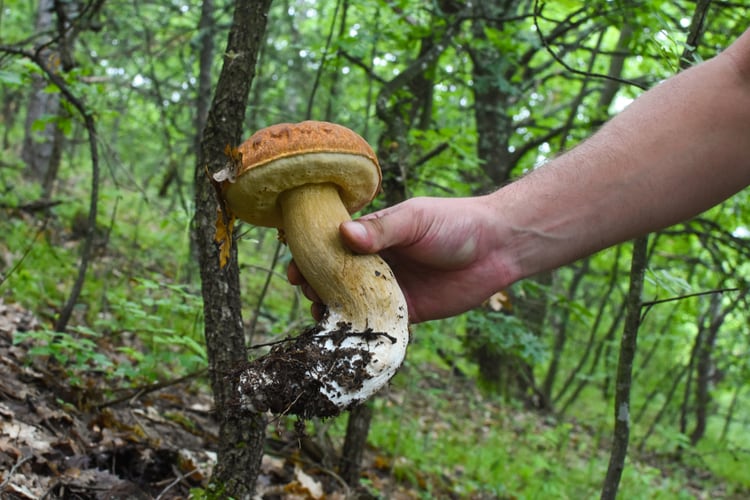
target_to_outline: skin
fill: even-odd
[[[695,216],[750,185],[750,29],[721,54],[667,80],[649,90],[582,144],[515,182],[485,196],[462,198],[415,198],[340,226],[343,242],[357,253],[379,253],[391,265],[408,302],[411,323],[453,316],[477,306],[493,293],[519,280],[561,266],[618,243],[663,228]],[[287,272],[290,283],[301,285],[305,295],[313,301],[313,315],[319,317],[323,310],[316,295],[292,264]]]

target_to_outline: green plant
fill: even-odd
[[[116,350],[127,355],[133,363],[118,366],[118,374],[126,378],[151,382],[165,376],[173,377],[196,370],[206,365],[206,354],[202,336],[201,299],[186,286],[158,282],[152,279],[140,278],[131,281],[128,293],[112,295],[109,301],[109,314],[103,316],[95,322],[98,328],[118,333],[121,339],[128,334],[135,334],[138,342],[132,345],[119,345]]]
[[[547,349],[545,344],[538,336],[534,335],[518,317],[499,312],[471,311],[467,316],[467,329],[478,332],[478,336],[467,339],[470,347],[476,342],[480,342],[483,348],[489,348],[498,354],[513,355],[532,366],[545,361],[547,354]]]
[[[16,332],[13,339],[14,344],[29,342],[33,344],[28,351],[30,355],[50,358],[64,368],[67,376],[67,382],[72,385],[81,387],[84,383],[86,374],[95,371],[105,373],[110,373],[114,363],[105,355],[99,352],[97,340],[101,338],[100,334],[86,327],[80,326],[72,328],[69,332],[57,332],[46,329],[24,332]]]

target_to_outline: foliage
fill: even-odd
[[[510,2],[501,22],[474,24],[485,17],[443,12],[449,2],[321,2],[297,1],[273,2],[266,41],[248,109],[247,134],[270,123],[308,118],[327,119],[351,126],[377,145],[385,126],[376,114],[377,92],[412,65],[424,40],[459,22],[459,28],[425,76],[432,93],[429,124],[407,130],[403,140],[408,195],[461,196],[496,188],[476,151],[482,137],[474,113],[479,91],[496,88],[499,113],[508,120],[495,162],[509,162],[509,179],[521,175],[583,139],[647,87],[678,71],[695,2],[654,0],[631,2],[539,2],[539,16],[531,15],[534,2]],[[81,29],[73,49],[76,64],[61,77],[97,120],[103,165],[95,257],[68,333],[46,329],[19,334],[17,342],[34,342],[34,353],[65,365],[72,384],[80,383],[88,371],[106,371],[119,385],[140,385],[191,372],[206,365],[198,276],[190,235],[193,206],[191,187],[197,139],[195,108],[199,87],[199,49],[206,36],[223,46],[229,21],[228,2],[217,2],[214,31],[198,31],[201,1],[179,0],[168,2],[104,2],[100,29]],[[461,317],[415,327],[407,369],[394,382],[408,401],[380,400],[370,441],[388,456],[390,472],[424,487],[425,497],[449,478],[451,489],[467,495],[477,491],[502,496],[579,498],[596,494],[607,463],[602,454],[611,425],[611,398],[631,249],[626,244],[551,274],[547,286],[531,281],[513,287],[521,311],[537,295],[548,301],[537,317],[476,311]],[[706,469],[726,480],[729,490],[749,487],[741,466],[746,461],[750,372],[746,291],[750,274],[747,218],[750,196],[746,191],[695,219],[656,234],[650,247],[632,401],[634,445],[622,488],[632,498],[683,498],[691,495],[682,466]],[[82,120],[68,108],[25,126],[29,88],[41,72],[32,62],[1,49],[10,47],[33,48],[35,9],[27,2],[11,2],[0,8],[0,287],[3,299],[24,304],[51,325],[70,290],[81,245],[81,217],[87,211],[91,171]],[[310,319],[298,293],[287,286],[284,271],[290,257],[271,231],[239,224],[236,230],[247,333],[255,344],[291,335]],[[503,406],[489,395],[474,395],[464,406],[447,404],[463,389],[435,382],[448,370],[474,381],[478,369],[463,341],[479,329],[499,353],[516,355],[531,366],[536,390],[549,378],[549,419]],[[26,133],[41,136],[49,123],[59,128],[64,138],[61,164],[51,196],[55,204],[41,211],[29,205],[43,197],[40,180],[32,177],[22,156]],[[744,8],[714,3],[694,62],[712,57],[747,27]],[[707,325],[721,316],[723,323],[711,348],[706,433],[696,444],[690,441],[700,419],[698,359]],[[495,55],[487,80],[478,80],[472,53]],[[116,344],[122,357],[108,359],[96,354],[100,342]],[[617,56],[623,57],[619,83],[608,77]],[[213,80],[222,61],[234,54],[216,54],[211,63]],[[395,92],[390,99],[406,99],[415,86]],[[59,95],[59,87],[47,84],[45,93]]]
[[[522,320],[517,317],[498,312],[480,313],[473,311],[468,313],[467,324],[468,329],[484,332],[482,346],[502,354],[511,354],[532,365],[543,363],[548,355],[546,347],[537,336],[530,332]],[[471,349],[472,339],[469,337],[468,341]]]

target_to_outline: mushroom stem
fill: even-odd
[[[387,264],[378,255],[356,255],[345,247],[339,236],[339,225],[351,217],[342,203],[336,186],[330,183],[305,185],[283,192],[280,197],[282,211],[284,235],[296,264],[305,278],[329,309],[329,315],[321,326],[326,329],[335,327],[340,320],[351,323],[352,330],[362,332],[368,330],[388,332],[398,319],[389,317],[395,310],[405,319],[404,299]]]
[[[267,355],[257,359],[241,370],[238,377],[239,406],[245,409],[297,414],[306,417],[335,415],[371,397],[386,384],[402,364],[409,340],[407,304],[390,268],[378,255],[355,255],[343,245],[339,235],[339,225],[350,218],[334,184],[322,183],[291,188],[280,195],[284,234],[297,266],[328,307],[327,317],[320,324],[304,333],[292,342],[274,347]]]

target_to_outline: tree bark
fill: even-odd
[[[57,117],[61,110],[59,93],[46,91],[49,82],[41,74],[33,77],[28,101],[21,155],[32,176],[42,184],[43,199],[47,199],[51,196],[52,186],[57,175],[61,158],[61,143],[63,139],[63,135],[56,121],[49,121],[39,128],[36,123],[46,117]],[[52,32],[55,26],[54,19],[54,0],[39,0],[35,29],[37,33]],[[57,63],[52,62],[59,60],[59,53],[51,45],[40,51],[40,56],[53,71],[57,71]],[[50,42],[49,37],[45,37],[44,42]]]
[[[630,287],[627,299],[627,313],[620,346],[620,352],[617,370],[614,411],[615,423],[612,448],[607,472],[601,494],[601,498],[615,500],[623,470],[629,442],[630,430],[630,396],[633,364],[637,346],[637,337],[641,319],[641,298],[648,259],[647,255],[648,237],[643,237],[634,241],[630,277]]]
[[[472,71],[474,102],[474,115],[477,134],[477,157],[492,189],[507,182],[515,165],[509,148],[510,138],[514,132],[512,114],[509,110],[514,88],[507,79],[515,62],[488,41],[485,29],[490,28],[498,30],[503,29],[503,23],[492,19],[500,19],[517,9],[516,2],[507,2],[503,0],[495,0],[488,2],[477,2],[475,6],[475,18],[471,27],[473,38],[471,46],[466,47],[472,62]]]
[[[246,360],[246,345],[241,312],[239,274],[235,249],[228,265],[221,270],[214,235],[217,203],[213,187],[207,177],[206,172],[214,172],[223,167],[227,160],[223,152],[227,144],[235,146],[240,143],[247,101],[259,50],[264,38],[270,0],[251,2],[236,0],[222,68],[203,132],[195,176],[195,193],[196,209],[194,228],[198,249],[204,307],[205,329],[210,379],[214,395],[216,416],[219,421],[218,459],[213,479],[226,495],[236,498],[252,498],[262,456],[265,431],[265,419],[259,415],[229,411],[233,403],[233,387],[225,381],[230,369]]]
[[[343,480],[350,486],[354,487],[359,484],[360,470],[365,446],[373,413],[371,403],[367,402],[356,407],[350,411],[345,440],[342,449],[342,455],[339,461],[339,473]]]

